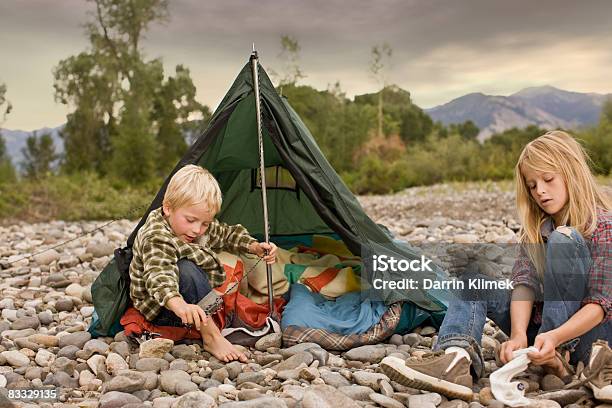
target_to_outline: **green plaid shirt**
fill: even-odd
[[[130,265],[130,296],[134,306],[150,321],[156,317],[169,299],[175,296],[180,296],[179,289],[177,261],[184,258],[191,260],[205,271],[212,287],[217,287],[225,281],[226,275],[222,265],[214,253],[223,250],[230,252],[247,252],[250,244],[257,241],[249,235],[247,231],[241,224],[230,226],[215,219],[208,228],[205,234],[193,243],[185,243],[176,236],[162,213],[162,209],[158,208],[150,213],[145,224],[141,228],[138,233],[133,246],[133,258]]]

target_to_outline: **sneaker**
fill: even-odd
[[[612,351],[607,341],[601,340],[597,340],[592,346],[589,362],[581,375],[581,379],[588,379],[591,388],[595,399],[606,402],[612,403]]]
[[[423,390],[439,393],[451,398],[457,398],[467,401],[472,400],[472,378],[470,372],[470,362],[464,356],[454,362],[456,353],[446,353],[439,351],[419,359],[410,359],[406,361],[399,358],[390,356],[383,359],[380,364],[382,371],[391,379],[403,385]]]

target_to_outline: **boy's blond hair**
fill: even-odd
[[[165,193],[163,201],[163,205],[167,206],[172,209],[177,209],[183,207],[204,204],[208,210],[216,214],[220,210],[222,202],[222,196],[220,188],[217,181],[208,170],[196,165],[186,165],[179,170],[172,176]]]

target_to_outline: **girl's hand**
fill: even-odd
[[[253,243],[251,246],[250,252],[262,257],[267,264],[272,264],[276,262],[277,246],[273,243]],[[266,249],[269,252],[266,256]]]
[[[499,357],[502,363],[506,364],[513,359],[513,351],[527,347],[528,343],[527,337],[526,333],[523,333],[519,335],[514,335],[507,341],[501,344]]]
[[[203,309],[197,305],[185,302],[183,298],[179,296],[174,296],[166,302],[166,307],[178,316],[184,324],[194,325],[199,331],[202,324],[206,327],[208,318]]]
[[[558,343],[554,335],[550,332],[546,332],[540,334],[535,338],[534,345],[540,351],[536,352],[532,352],[527,354],[533,364],[538,365],[549,365],[555,363],[556,355],[556,348]]]

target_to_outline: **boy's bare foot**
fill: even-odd
[[[238,360],[242,362],[247,362],[247,359],[244,353],[238,351],[229,341],[219,334],[215,336],[206,335],[203,339],[203,348],[220,361],[227,362]]]

